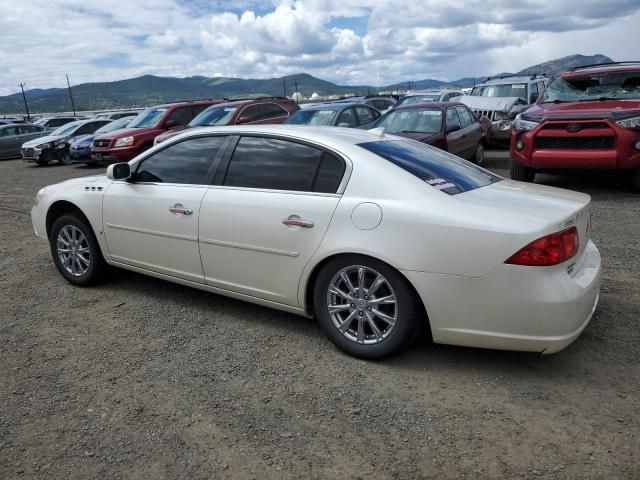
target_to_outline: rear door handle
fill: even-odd
[[[189,208],[184,208],[182,204],[175,204],[174,206],[169,208],[169,212],[176,214],[191,215],[193,214],[193,210]]]
[[[313,228],[315,224],[311,221],[299,219],[291,218],[287,218],[289,219],[283,219],[282,222],[284,225],[291,226],[298,226],[304,228]]]

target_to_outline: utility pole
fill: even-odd
[[[283,76],[282,82],[283,80],[283,95],[286,99],[287,94],[286,93],[286,81],[284,77]]]
[[[66,74],[66,79],[67,81],[69,94],[72,106],[74,118],[76,115],[76,113],[75,106],[73,98],[70,84],[68,74]]]
[[[297,79],[295,79],[294,82],[295,86],[296,98],[296,103],[299,103],[298,85]]]
[[[19,85],[20,85],[24,102],[25,108],[27,115],[27,121],[30,121],[30,115],[27,102],[26,97],[24,90],[24,86],[25,84],[21,82]]]

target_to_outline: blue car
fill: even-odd
[[[95,137],[102,134],[125,128],[132,122],[135,117],[128,116],[111,122],[105,125],[91,134],[79,137],[69,146],[69,155],[70,163],[83,163],[90,164],[95,163],[91,158],[91,146]]]

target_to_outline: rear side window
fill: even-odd
[[[338,118],[337,122],[337,126],[342,126],[355,127],[357,124],[353,109],[354,108],[348,108],[342,112]]]
[[[342,177],[344,166],[341,160],[310,146],[278,139],[254,137],[242,137],[238,143],[229,164],[223,184],[227,186],[280,190],[334,193]]]
[[[244,116],[249,117],[250,122],[258,121],[273,118],[287,116],[288,112],[283,108],[276,104],[270,103],[261,104],[251,105],[247,107],[241,112],[240,116]]]
[[[469,191],[500,181],[501,177],[495,175],[490,172],[450,154],[411,140],[392,140],[361,143],[359,146],[387,160],[443,192],[452,195]]]
[[[368,108],[364,107],[356,107],[356,111],[358,116],[359,122],[359,124],[362,124],[370,122],[374,120],[375,118],[373,115],[372,111]]]
[[[167,121],[173,121],[177,123],[175,124],[182,125],[186,125],[192,120],[192,116],[190,107],[183,107],[175,110],[171,113],[167,119]]]
[[[225,143],[227,138],[223,136],[207,137],[191,138],[161,150],[141,162],[136,171],[134,181],[140,182],[191,184],[208,184],[209,172],[214,160]]]

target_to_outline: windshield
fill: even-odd
[[[132,121],[129,127],[136,128],[146,128],[155,127],[160,121],[168,109],[164,108],[156,108],[154,109],[149,109],[142,112]]]
[[[435,133],[441,131],[442,121],[442,110],[430,110],[408,109],[406,110],[393,110],[388,113],[377,123],[376,127],[384,127],[386,131],[393,133],[406,132]]]
[[[42,118],[40,119],[39,119],[32,123],[35,125],[39,125],[41,126],[45,124],[47,120],[48,119]]]
[[[541,103],[552,102],[569,102],[605,99],[640,99],[640,72],[628,72],[624,73],[614,73],[567,78],[557,77],[545,90],[541,98]]]
[[[458,157],[443,151],[416,141],[408,140],[395,140],[391,141],[377,141],[358,144],[359,146],[387,160],[422,180],[433,187],[445,193],[452,195],[469,191],[500,181],[500,177]]]
[[[79,129],[80,124],[74,122],[62,126],[51,132],[52,137],[53,136],[60,136],[71,135],[78,127]]]
[[[407,105],[421,103],[437,102],[440,98],[440,95],[432,94],[427,94],[423,95],[415,95],[407,96],[400,100],[396,107],[400,105]]]
[[[189,127],[204,126],[218,126],[227,125],[237,110],[235,107],[212,107],[214,108],[209,108],[203,111],[192,120],[188,125]]]
[[[95,132],[96,135],[110,132],[121,129],[126,127],[134,120],[130,117],[126,117],[121,119],[111,122],[105,125],[99,129]]]
[[[519,97],[526,100],[528,98],[527,85],[523,83],[516,83],[512,84],[489,85],[474,87],[470,96],[497,97]]]
[[[289,124],[310,125],[315,125],[332,126],[337,112],[336,110],[300,110],[291,116],[285,123]]]

